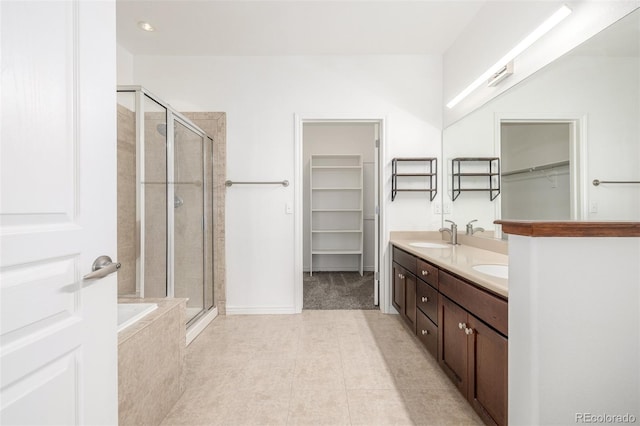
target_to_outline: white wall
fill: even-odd
[[[444,119],[445,126],[454,122],[521,81],[630,12],[640,5],[639,0],[607,1],[573,1],[552,0],[548,1],[490,1],[486,3],[466,29],[446,52],[443,58],[443,104],[447,103],[503,56],[558,9],[563,4],[567,4],[573,11],[564,21],[519,56],[514,62],[514,74],[495,87],[482,86],[452,109],[445,108]]]
[[[294,187],[303,183],[294,181],[294,114],[344,117],[370,116],[375,115],[385,117],[384,175],[383,202],[386,230],[433,230],[440,226],[440,215],[435,215],[428,199],[423,195],[390,202],[390,161],[395,156],[440,156],[441,113],[441,61],[439,57],[400,55],[382,56],[182,57],[134,56],[134,83],[144,86],[181,111],[225,111],[228,117],[227,140],[227,177],[232,180],[289,180],[294,184],[286,188],[281,186],[233,187],[227,190],[227,247],[227,313],[294,312],[294,216],[285,214],[285,204],[294,204]],[[388,245],[388,231],[384,236],[383,247]]]
[[[117,85],[132,85],[134,80],[133,76],[134,72],[133,55],[123,47],[117,43],[116,48],[116,53],[117,61],[116,59],[117,71]]]
[[[360,155],[363,169],[363,222],[360,226],[363,230],[363,270],[368,271],[374,271],[374,252],[375,248],[374,233],[375,218],[374,213],[374,191],[375,183],[374,162],[376,131],[376,123],[355,123],[305,123],[303,129],[303,156],[304,194],[303,207],[304,211],[303,230],[304,251],[303,260],[303,269],[308,272],[310,257],[310,224],[311,220],[309,176],[311,155]],[[314,256],[313,263],[313,271],[359,271],[359,256],[348,255]],[[339,224],[331,226],[331,222],[345,218],[339,213],[321,213],[323,217],[319,218],[327,229],[341,229]]]
[[[535,238],[509,235],[509,423],[516,425],[564,425],[586,423],[636,423],[640,415],[640,265],[640,237],[608,238],[601,237],[579,238]],[[630,422],[612,421],[581,421],[575,416],[581,412],[595,415],[633,415],[636,419]]]

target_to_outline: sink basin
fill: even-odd
[[[451,248],[451,245],[437,243],[427,242],[412,242],[414,243],[409,243],[410,246],[422,248]]]
[[[500,278],[507,279],[508,277],[508,265],[496,264],[481,264],[472,266],[473,269],[479,272],[484,274],[489,275]]]

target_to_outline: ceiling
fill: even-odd
[[[119,44],[134,55],[170,55],[193,56],[226,55],[346,55],[373,54],[443,54],[483,5],[485,0],[415,0],[411,1],[393,0],[290,0],[280,1],[260,0],[256,1],[236,0],[219,1],[215,0],[117,0],[117,36]],[[147,21],[157,29],[153,32],[144,32],[137,27],[138,21]]]

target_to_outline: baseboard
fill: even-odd
[[[226,315],[249,315],[272,314],[295,314],[295,306],[234,306],[226,305]]]
[[[188,346],[218,315],[218,310],[216,306],[200,318],[192,325],[187,329],[186,336],[186,345]]]

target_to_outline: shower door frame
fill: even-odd
[[[145,171],[145,156],[141,143],[144,139],[144,127],[145,113],[144,102],[145,96],[166,110],[166,159],[167,163],[166,188],[167,229],[166,254],[166,297],[175,297],[175,247],[174,228],[175,210],[173,202],[175,195],[175,186],[168,183],[174,182],[175,156],[174,120],[203,138],[202,171],[203,198],[201,207],[203,212],[202,229],[203,246],[202,259],[202,294],[203,306],[201,311],[187,322],[187,326],[195,322],[210,310],[215,309],[215,293],[212,298],[212,306],[207,309],[205,292],[206,276],[206,239],[205,230],[214,230],[213,215],[215,208],[215,198],[212,193],[214,181],[211,188],[207,186],[205,145],[208,141],[211,145],[210,151],[212,168],[214,163],[213,138],[207,134],[190,120],[142,86],[117,86],[117,92],[125,92],[134,93],[135,97],[136,137],[136,219],[140,224],[138,240],[140,247],[140,255],[136,261],[136,291],[140,297],[144,299],[144,265],[143,258],[145,251],[145,229],[142,225],[145,211],[145,188],[141,181]],[[206,213],[206,195],[211,192],[212,200],[210,219]],[[211,286],[213,291],[214,272],[212,268]],[[215,252],[211,246],[213,260]],[[216,243],[212,237],[212,245]]]

